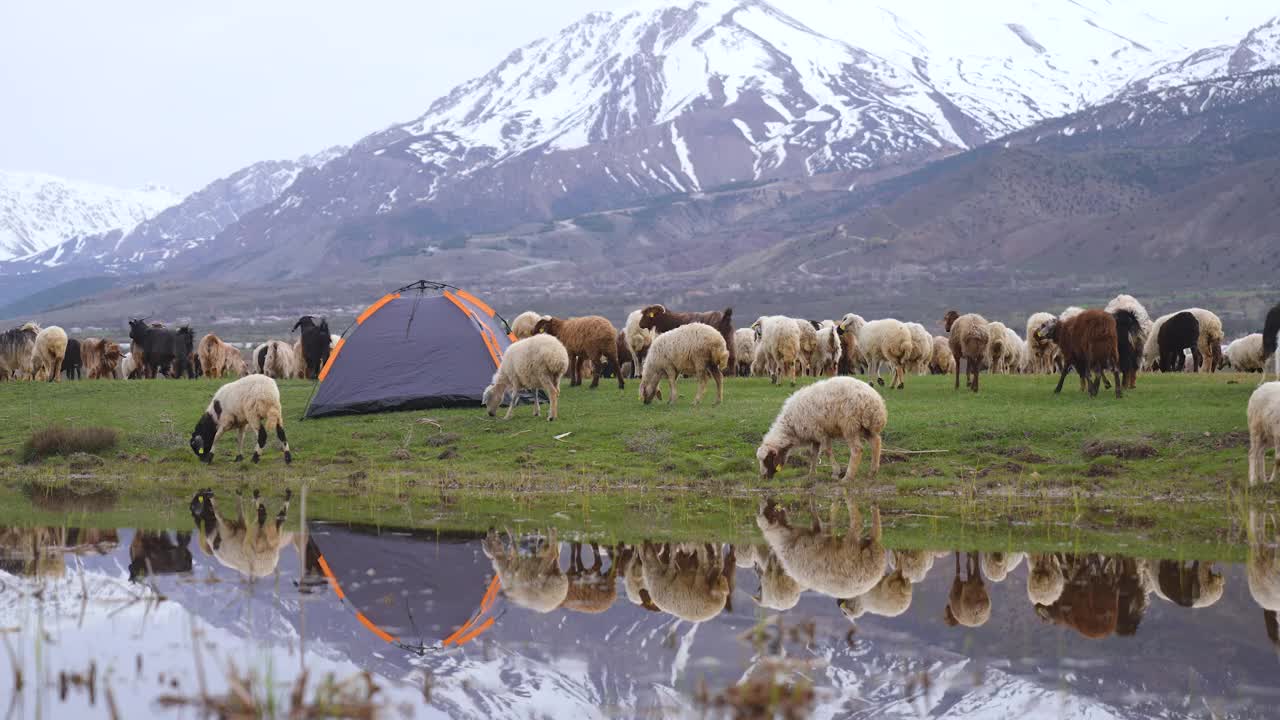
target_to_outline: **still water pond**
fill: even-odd
[[[246,523],[236,520],[234,506],[196,497],[189,526],[169,531],[38,528],[0,528],[0,698],[7,718],[286,715],[292,717],[809,717],[1275,717],[1280,711],[1280,645],[1276,621],[1280,590],[1274,520],[1251,517],[1252,541],[1245,564],[1063,552],[972,553],[950,548],[907,550],[881,546],[866,507],[852,529],[847,511],[816,531],[807,512],[762,508],[753,544],[578,544],[550,529],[509,537],[506,533],[442,534],[311,523],[305,532],[275,515],[277,507],[247,504]]]

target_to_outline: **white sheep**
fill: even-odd
[[[883,398],[867,383],[847,376],[822,380],[795,392],[786,400],[756,452],[762,478],[769,479],[784,466],[789,451],[797,445],[810,445],[811,453],[808,476],[813,477],[819,456],[825,451],[831,460],[834,478],[853,480],[861,460],[864,442],[870,441],[871,459],[870,478],[875,478],[879,470],[882,442],[881,434],[887,422],[887,411]],[[850,447],[849,465],[842,471],[836,463],[832,442],[842,438]]]
[[[777,384],[781,376],[789,374],[790,384],[794,387],[801,360],[800,329],[792,319],[784,316],[768,316],[756,320],[760,331],[760,342],[765,354],[767,368],[773,384]]]
[[[135,357],[132,352],[125,354],[116,369],[115,378],[122,380],[130,379],[138,369]]]
[[[654,340],[645,363],[640,386],[640,397],[646,405],[656,397],[661,400],[659,385],[664,378],[668,380],[670,395],[668,403],[674,403],[677,398],[677,381],[681,374],[697,378],[699,384],[693,405],[699,404],[705,392],[708,379],[715,379],[717,393],[716,406],[723,401],[723,368],[727,366],[729,358],[728,348],[721,333],[707,324],[694,322],[663,333]]]
[[[763,342],[757,340],[754,349],[754,353],[750,369],[751,375],[759,377],[772,375],[770,369],[771,365]]]
[[[913,583],[920,583],[925,580],[934,563],[935,557],[933,552],[926,550],[893,550],[892,555],[894,566],[906,579]]]
[[[985,363],[992,375],[1006,372],[1005,362],[1007,358],[1006,350],[1009,340],[1007,332],[1007,326],[998,321],[990,321],[988,325],[988,334],[989,338],[985,358]]]
[[[785,510],[771,501],[761,501],[756,520],[770,549],[777,557],[786,573],[801,586],[837,599],[847,599],[866,594],[881,580],[886,564],[886,551],[882,543],[882,528],[878,507],[872,507],[872,526],[869,538],[862,537],[862,520],[857,506],[846,496],[845,501],[850,517],[849,531],[842,537],[836,536],[832,527],[824,530],[815,508],[813,527],[794,527],[789,524]]]
[[[1077,306],[1069,306],[1058,316],[1059,322],[1065,322],[1071,318],[1085,311],[1084,308]]]
[[[752,367],[755,362],[756,354],[756,340],[755,331],[750,328],[741,328],[734,331],[734,356],[737,367],[732,369],[737,376],[748,376],[754,372]]]
[[[656,330],[652,328],[644,328],[640,327],[640,321],[643,316],[643,310],[634,310],[628,316],[623,331],[626,346],[632,360],[632,377],[637,377],[643,372],[643,362],[641,357],[650,347],[657,334]],[[750,353],[746,357],[750,357]]]
[[[758,606],[779,611],[789,610],[796,606],[805,588],[788,574],[776,554],[766,545],[759,548],[749,548],[753,566],[760,582],[760,592],[752,598]]]
[[[927,374],[933,357],[934,339],[922,324],[914,322],[909,322],[904,324],[911,334],[913,345],[913,350],[906,364],[908,369],[915,374]]]
[[[1267,516],[1256,509],[1249,511],[1248,527],[1249,547],[1247,563],[1247,582],[1250,594],[1256,603],[1265,611],[1273,614],[1280,611],[1280,554],[1277,550],[1279,538],[1269,536],[1267,530]]]
[[[511,333],[515,335],[517,340],[527,338],[533,335],[534,329],[539,320],[545,317],[532,311],[527,311],[520,314],[514,319],[510,325]]]
[[[911,603],[913,595],[912,582],[904,577],[900,571],[895,570],[881,578],[869,591],[853,598],[841,599],[837,604],[845,618],[852,622],[867,612],[885,617],[896,617],[906,612]]]
[[[558,416],[558,401],[560,393],[560,381],[568,370],[570,360],[567,351],[558,339],[548,334],[539,334],[512,343],[503,354],[500,365],[495,372],[491,383],[483,392],[482,403],[492,418],[505,396],[510,395],[511,399],[505,419],[510,419],[519,399],[520,393],[525,390],[534,390],[535,417],[540,417],[540,390],[547,394],[550,404],[548,421],[554,421]]]
[[[816,372],[814,365],[814,356],[817,350],[818,343],[817,330],[809,320],[796,318],[792,318],[799,332],[800,345],[799,358],[801,367],[799,371],[802,375]]]
[[[1006,338],[1003,361],[1007,373],[1013,374],[1021,372],[1024,366],[1025,360],[1024,356],[1025,342],[1013,329],[1006,327],[1005,332]]]
[[[277,379],[291,379],[299,377],[300,362],[298,363],[294,347],[284,341],[272,340],[265,343],[265,355],[259,355],[255,350],[255,359],[262,358],[261,372],[270,378]]]
[[[993,582],[1001,582],[1007,577],[1008,573],[1014,570],[1025,558],[1025,553],[1017,552],[1012,553],[996,552],[985,552],[980,554],[980,565],[982,573],[985,577]]]
[[[933,336],[932,359],[930,363],[930,371],[942,375],[949,375],[955,370],[955,358],[951,351],[949,338],[944,336]]]
[[[717,552],[710,545],[692,543],[673,546],[659,546],[646,541],[641,548],[642,570],[645,588],[653,603],[661,610],[683,620],[696,623],[712,619],[724,610],[731,594],[731,587]],[[663,337],[673,331],[669,331],[658,337]]]
[[[32,355],[32,366],[31,373],[34,380],[47,380],[51,382],[59,382],[62,374],[61,369],[68,342],[67,333],[59,326],[50,326],[39,331],[36,338]]]
[[[1065,578],[1060,561],[1055,554],[1039,554],[1031,553],[1028,558],[1027,592],[1030,602],[1034,605],[1052,606],[1061,596],[1065,588]]]
[[[858,333],[858,346],[868,361],[868,376],[874,371],[876,381],[880,386],[884,384],[880,376],[882,363],[888,362],[895,372],[890,388],[903,388],[906,371],[906,364],[915,352],[915,346],[911,332],[903,323],[894,319],[882,319],[866,322]]]
[[[837,374],[842,353],[842,330],[832,321],[828,320],[822,322],[816,333],[816,346],[810,357],[810,366],[814,375],[828,375],[833,376]]]
[[[974,313],[961,314],[953,309],[947,311],[944,317],[944,325],[949,334],[949,343],[955,362],[955,389],[959,390],[959,380],[960,364],[964,361],[968,388],[975,392],[979,392],[979,383],[980,369],[987,356],[987,349],[991,339],[988,329],[989,322],[981,315]]]
[[[1039,331],[1048,323],[1056,319],[1052,314],[1045,312],[1038,312],[1029,316],[1026,325],[1026,336],[1024,352],[1024,365],[1029,373],[1054,373],[1054,356],[1059,352],[1055,342],[1048,338],[1040,336]]]
[[[1249,485],[1254,485],[1259,482],[1273,482],[1280,473],[1280,381],[1273,381],[1259,385],[1251,395],[1247,408],[1247,420],[1250,436],[1249,465]],[[1274,467],[1268,479],[1265,461],[1268,447],[1275,449]]]
[[[259,463],[261,451],[266,447],[268,428],[274,428],[277,438],[282,445],[286,465],[293,461],[285,433],[279,391],[275,381],[263,375],[250,375],[219,387],[195,428],[190,439],[190,447],[199,459],[207,464],[212,462],[216,440],[227,430],[238,430],[238,451],[235,462],[243,461],[243,440],[246,429],[257,429],[257,442],[251,461]]]
[[[1194,307],[1187,310],[1196,316],[1200,328],[1199,349],[1204,359],[1204,363],[1201,369],[1202,372],[1215,372],[1222,359],[1222,342],[1225,336],[1221,319],[1215,313],[1202,308]]]
[[[541,613],[548,613],[561,607],[569,592],[569,581],[560,568],[559,561],[561,546],[557,539],[556,531],[553,527],[548,532],[545,541],[540,541],[533,555],[522,554],[517,541],[507,532],[508,542],[501,539],[496,531],[491,529],[482,543],[482,551],[489,558],[506,597],[517,605]]]
[[[1145,307],[1133,295],[1121,294],[1114,298],[1105,306],[1104,311],[1110,314],[1123,310],[1131,311],[1139,323],[1130,340],[1135,352],[1141,352],[1145,347],[1147,340],[1151,335],[1154,323]]]
[[[1264,369],[1263,346],[1263,333],[1254,333],[1237,339],[1228,344],[1224,354],[1231,367],[1238,372],[1249,372],[1260,371]]]

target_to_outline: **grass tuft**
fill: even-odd
[[[112,448],[117,444],[118,436],[114,429],[103,427],[89,427],[71,428],[63,426],[51,426],[35,432],[24,442],[19,454],[22,464],[28,464],[44,458],[56,455],[68,456],[76,454],[96,454]]]

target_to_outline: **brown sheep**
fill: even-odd
[[[990,339],[989,324],[981,315],[972,313],[961,315],[955,310],[948,310],[944,317],[944,325],[949,334],[949,344],[955,363],[955,390],[960,388],[960,364],[963,359],[966,369],[967,387],[975,393],[979,391],[979,373],[985,358]]]
[[[1040,337],[1053,340],[1060,347],[1064,360],[1060,377],[1054,392],[1059,394],[1067,375],[1074,366],[1081,377],[1082,389],[1087,389],[1091,397],[1096,397],[1105,372],[1110,369],[1114,376],[1116,397],[1121,398],[1123,385],[1120,380],[1120,366],[1117,339],[1117,325],[1114,316],[1101,310],[1093,309],[1084,311],[1066,320],[1052,320],[1045,323],[1038,332]]]
[[[960,552],[955,552],[955,574],[944,612],[944,620],[948,626],[981,627],[991,618],[991,602],[980,572],[977,553],[967,553],[963,574],[960,557]]]
[[[933,339],[932,356],[929,365],[930,374],[950,375],[955,365],[955,359],[950,347],[949,338],[936,335]]]
[[[594,563],[588,568],[582,560],[582,542],[572,542],[570,546],[570,567],[566,575],[568,582],[568,592],[560,607],[565,609],[588,614],[598,614],[607,611],[613,604],[616,599],[618,569],[617,556],[611,557],[609,570],[604,572],[601,551],[596,543],[590,543]]]
[[[87,338],[81,341],[81,354],[82,366],[89,379],[112,379],[122,358],[122,354],[119,345],[111,340],[98,338]]]
[[[617,341],[617,330],[606,318],[599,316],[586,316],[566,319],[545,316],[535,325],[534,334],[549,334],[560,340],[570,355],[571,388],[582,384],[582,361],[592,361],[592,389],[599,386],[601,365],[599,359],[604,356],[614,368],[620,368]],[[625,383],[622,374],[617,372],[618,389],[624,389]]]
[[[197,350],[197,354],[205,376],[216,379],[225,376],[237,376],[245,374],[247,368],[241,353],[234,347],[224,342],[214,334],[209,333],[200,340]]]
[[[671,311],[659,304],[644,307],[639,323],[641,329],[652,329],[659,334],[690,323],[698,322],[706,324],[714,328],[724,337],[730,356],[728,367],[734,369],[736,360],[734,344],[734,328],[732,318],[732,306],[721,311],[689,312],[679,312]]]

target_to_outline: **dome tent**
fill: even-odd
[[[319,385],[305,413],[306,418],[388,411],[478,405],[506,348],[512,340],[506,321],[481,300],[463,290],[440,283],[420,281],[387,294],[361,313],[332,351],[329,360],[319,374]]]

